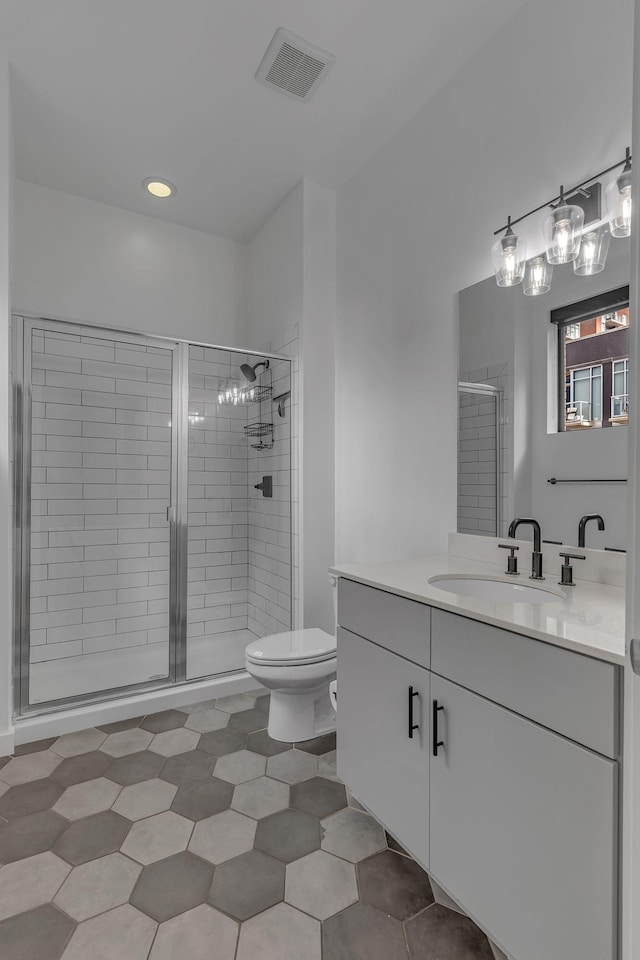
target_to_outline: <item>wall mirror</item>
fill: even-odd
[[[578,544],[578,522],[586,514],[601,514],[605,521],[604,532],[594,523],[588,525],[586,546],[594,548],[626,549],[627,503],[628,341],[630,324],[637,320],[628,312],[629,239],[612,238],[605,269],[592,276],[575,275],[572,262],[555,267],[549,291],[540,296],[523,296],[523,285],[500,288],[493,275],[459,292],[458,413],[458,532],[504,537],[513,517],[533,516],[541,523],[543,539],[574,546]]]

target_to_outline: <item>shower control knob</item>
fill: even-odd
[[[272,489],[272,476],[263,476],[262,482],[254,485],[254,488],[262,492],[263,497],[268,498],[272,498],[273,494]]]

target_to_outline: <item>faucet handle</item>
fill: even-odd
[[[565,558],[562,566],[561,567],[561,579],[558,584],[565,586],[575,585],[573,579],[573,568],[570,562],[572,560],[583,560],[587,558],[583,553],[582,555],[568,552],[559,552],[559,556]]]
[[[517,564],[517,558],[515,555],[516,551],[519,550],[519,546],[510,544],[498,544],[498,547],[502,549],[508,549],[510,552],[507,562],[507,570],[504,572],[508,575],[516,576],[519,575]]]

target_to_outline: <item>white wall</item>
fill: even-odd
[[[332,599],[327,583],[326,570],[334,560],[334,334],[336,301],[335,192],[304,180],[289,194],[247,248],[248,341],[257,349],[278,351],[283,343],[298,346],[298,365],[294,369],[294,397],[293,436],[300,476],[296,475],[294,456],[294,564],[298,567],[298,554],[303,561],[296,593],[301,605],[299,615],[302,625],[319,627],[332,632],[335,626]]]
[[[12,706],[11,687],[13,642],[12,619],[12,531],[11,423],[10,344],[9,340],[11,311],[10,258],[10,246],[12,217],[13,151],[8,63],[0,59],[0,355],[3,359],[0,365],[0,502],[2,506],[0,513],[0,610],[2,614],[0,629],[0,757],[12,749]]]
[[[572,184],[618,160],[630,138],[633,0],[616,0],[605,6],[598,0],[529,0],[504,28],[384,147],[338,192],[338,321],[336,339],[337,556],[340,561],[405,557],[446,549],[448,531],[455,529],[456,357],[456,292],[489,275],[492,235],[510,213],[515,217],[555,194],[561,181]]]
[[[174,335],[226,346],[245,346],[245,308],[242,277],[243,247],[237,243],[156,219],[18,180],[16,184],[14,259],[14,311],[31,315],[90,322],[164,335]]]

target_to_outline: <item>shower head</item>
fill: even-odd
[[[256,371],[258,367],[263,366],[265,370],[268,370],[270,365],[268,360],[258,361],[253,367],[247,363],[241,365],[240,369],[242,374],[247,381],[252,382],[256,381]]]

